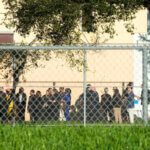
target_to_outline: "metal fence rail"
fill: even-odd
[[[0,50],[140,50],[149,48],[150,45],[148,44],[135,44],[131,45],[119,45],[121,46],[117,45],[112,46],[114,45],[105,46],[107,45],[97,46],[12,46],[14,45],[8,46],[0,46]]]

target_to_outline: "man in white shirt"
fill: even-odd
[[[19,122],[23,122],[25,119],[25,113],[26,103],[27,97],[25,93],[24,94],[24,89],[22,87],[19,89],[19,93],[17,93],[16,98],[16,103],[14,104],[16,104],[17,118]]]

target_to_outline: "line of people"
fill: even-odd
[[[75,105],[71,105],[71,89],[67,88],[65,90],[63,86],[58,89],[60,90],[49,88],[43,96],[40,91],[35,92],[35,90],[31,90],[30,93],[27,110],[30,114],[30,121],[33,122],[42,121],[40,122],[50,121],[54,121],[58,120],[63,121],[67,121],[71,120],[78,121],[83,121],[84,115],[84,93],[82,93],[76,101]],[[95,88],[88,84],[86,91],[86,120],[89,122],[110,121],[111,122],[115,121],[118,123],[122,123],[122,121],[126,121],[130,120],[132,124],[134,121],[134,114],[133,110],[134,106],[134,97],[136,96],[133,92],[133,83],[129,83],[126,88],[121,95],[117,87],[113,87],[113,97],[108,92],[108,88],[104,88],[104,93],[101,97],[101,101],[99,101],[99,95]],[[27,99],[27,95],[25,93],[23,88],[21,87],[18,93],[13,98],[11,89],[6,89],[6,93],[3,88],[0,88],[0,117],[3,123],[9,121],[7,120],[12,120],[13,115],[15,115],[16,121],[25,122],[25,112]],[[15,114],[13,114],[13,108],[14,98],[15,100]]]
[[[69,115],[70,106],[71,102],[71,90],[68,88],[64,89],[63,87],[60,87],[59,92],[55,89],[50,88],[47,90],[45,95],[41,96],[41,92],[39,91],[36,92],[36,95],[34,90],[32,90],[30,92],[30,94],[28,106],[28,111],[30,114],[30,120],[31,122],[44,121],[54,121],[59,120],[68,121],[70,120]]]
[[[87,85],[86,96],[86,117],[88,122],[92,122],[105,121],[113,122],[122,123],[122,121],[126,122],[130,121],[130,123],[133,123],[134,121],[134,99],[136,96],[133,92],[133,84],[131,81],[127,86],[127,88],[123,91],[122,96],[120,93],[118,88],[117,87],[113,87],[113,96],[111,96],[108,92],[108,88],[105,88],[104,90],[104,94],[101,95],[101,102],[99,102],[99,97],[98,92],[90,85],[91,84]],[[80,116],[81,120],[83,120],[84,104],[83,106],[84,97],[84,93],[80,95],[78,100],[76,101],[75,105],[78,110],[77,114],[79,114],[76,116]]]
[[[112,98],[110,94],[108,94],[108,88],[106,88],[104,89],[105,95],[104,93],[101,97],[101,104],[103,112],[103,117],[106,122],[108,119],[108,113],[109,115],[109,121],[112,122],[115,120],[115,122],[120,123],[122,123],[122,121],[126,121],[130,120],[131,123],[133,123],[133,118],[131,114],[131,111],[134,107],[134,94],[132,90],[132,87],[128,85],[128,86],[123,92],[122,97],[117,87],[113,87],[113,94]]]
[[[0,87],[0,117],[2,122],[5,123],[9,121],[10,122],[14,121],[13,120],[13,117],[14,115],[16,120],[24,121],[25,119],[25,112],[27,97],[25,93],[24,94],[24,89],[22,88],[19,89],[19,93],[17,93],[14,97],[12,89],[9,88],[5,90],[4,89],[3,87]],[[14,98],[15,100],[15,106],[14,110],[16,111],[13,111],[14,103]]]
[[[59,92],[55,89],[49,88],[46,92],[46,94],[42,96],[40,91],[35,92],[35,90],[31,90],[30,93],[28,105],[27,109],[30,114],[30,120],[31,122],[44,121],[58,120],[68,121],[70,120],[69,115],[70,106],[71,102],[71,89],[67,88],[65,89],[62,87],[60,87],[60,91]],[[0,88],[0,118],[3,123],[8,122],[12,122],[13,118],[13,116],[15,116],[15,120],[19,122],[24,122],[25,120],[25,112],[27,99],[27,95],[24,92],[24,88],[20,88],[18,93],[14,97],[11,89],[6,89],[6,92],[1,86]],[[14,107],[15,112],[13,111],[14,101],[15,103],[15,109]]]

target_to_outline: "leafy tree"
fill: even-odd
[[[80,41],[80,28],[81,22],[80,24],[81,16],[85,27],[86,25],[87,32],[96,32],[99,27],[102,34],[109,34],[112,38],[115,33],[114,26],[116,21],[124,20],[127,24],[135,18],[135,14],[142,6],[142,0],[41,0],[3,0],[7,10],[6,14],[6,18],[8,20],[6,25],[9,27],[14,27],[16,32],[20,33],[23,37],[31,33],[30,32],[34,33],[38,41],[42,41],[50,43],[55,45],[66,44],[72,44]],[[132,26],[125,25],[128,31],[132,32]],[[6,19],[5,21],[6,24]]]
[[[44,44],[59,45],[72,45],[76,43],[82,44],[82,41],[80,37],[82,33],[80,30],[81,22],[81,17],[83,21],[83,26],[85,27],[87,32],[98,32],[102,34],[108,34],[112,39],[115,34],[115,22],[123,20],[125,23],[125,27],[127,31],[133,33],[134,26],[133,26],[131,21],[135,18],[135,15],[137,11],[145,6],[149,5],[149,1],[137,0],[3,0],[6,10],[4,23],[8,28],[13,27],[16,33],[17,32],[24,37],[28,35],[32,32],[34,33],[35,37],[31,43],[32,44],[36,41],[40,42]],[[4,53],[0,50],[1,56],[0,54],[1,69],[5,69],[8,71],[5,77],[8,77],[11,73],[16,79],[16,84],[18,83],[20,75],[22,74],[25,69],[29,69],[31,66],[38,67],[38,60],[43,59],[50,60],[53,51],[23,51],[8,51]],[[65,60],[69,63],[71,67],[76,67],[80,70],[83,63],[83,52],[79,51],[60,51],[55,52],[56,57],[60,57],[64,56]],[[11,69],[13,65],[13,57],[15,60],[17,65],[15,71]]]

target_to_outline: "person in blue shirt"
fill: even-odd
[[[129,115],[130,123],[134,123],[134,94],[131,87],[128,87],[128,92],[127,103],[128,111]]]
[[[66,103],[66,108],[64,112],[64,114],[67,122],[68,121],[70,120],[69,113],[71,101],[71,89],[70,88],[66,88],[65,91],[65,95],[63,99]]]
[[[131,88],[128,88],[128,95],[127,100],[128,108],[134,108],[134,94]]]

